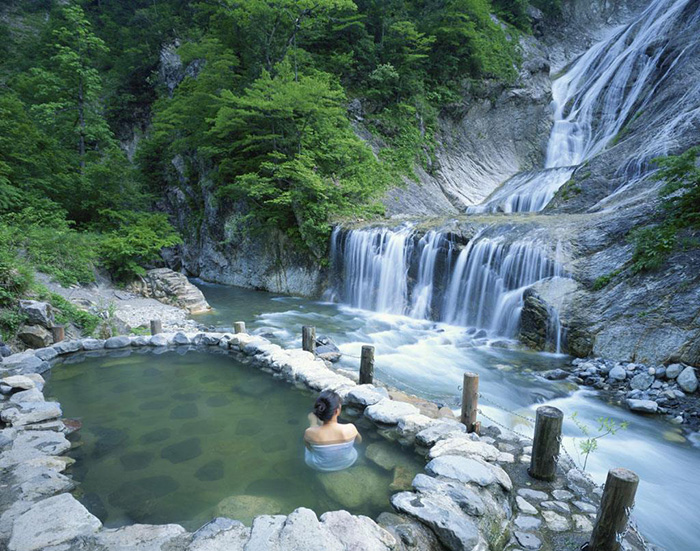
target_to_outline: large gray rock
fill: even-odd
[[[698,380],[693,367],[687,366],[680,374],[677,378],[677,382],[683,391],[687,393],[691,393],[695,392],[698,388]]]
[[[22,426],[33,423],[36,423],[50,419],[54,419],[61,416],[62,412],[59,403],[55,402],[28,402],[16,404],[14,406],[4,410],[0,414],[0,419],[13,426]]]
[[[641,373],[636,375],[631,379],[630,384],[631,389],[635,390],[639,390],[643,391],[649,389],[655,380],[654,376],[647,373]]]
[[[0,379],[0,383],[4,384],[16,390],[27,390],[32,389],[36,387],[36,382],[30,378],[26,376],[22,375],[15,375]]]
[[[305,508],[298,508],[289,515],[280,531],[278,543],[280,551],[344,551],[345,547],[331,532],[328,528],[321,524],[313,511]]]
[[[420,413],[419,409],[411,404],[388,399],[384,399],[377,403],[366,408],[363,414],[374,422],[386,424],[398,424],[401,418],[410,415],[414,415]]]
[[[250,537],[251,529],[246,527],[243,523],[230,519],[222,517],[218,517],[202,527],[193,534],[192,539],[188,547],[188,551],[244,551],[245,546]]]
[[[165,303],[185,309],[191,314],[195,314],[210,311],[211,307],[200,290],[188,280],[185,275],[174,271],[168,268],[156,268],[148,271],[145,275],[132,285],[132,289],[146,297],[153,298]]]
[[[440,420],[439,422],[419,432],[416,436],[416,443],[423,446],[430,447],[434,445],[437,441],[466,433],[466,426],[460,422],[449,420]]]
[[[398,545],[395,551],[445,551],[443,547],[432,530],[414,518],[407,515],[385,512],[380,514],[377,519],[377,523],[392,534],[397,541]]]
[[[181,526],[175,524],[153,525],[136,524],[116,529],[102,530],[96,536],[97,543],[110,551],[155,551],[163,549],[167,544],[185,533],[185,529]]]
[[[58,353],[53,347],[49,346],[50,347],[40,348],[35,350],[34,353],[37,357],[44,361],[50,361],[57,357]]]
[[[17,432],[13,439],[11,447],[5,447],[0,455],[0,470],[11,466],[30,461],[44,461],[47,456],[52,456],[59,455],[70,449],[70,443],[63,433],[51,431],[29,431],[23,430]]]
[[[14,520],[11,537],[8,546],[8,551],[37,551],[44,548],[68,542],[78,537],[90,536],[95,534],[101,526],[100,521],[94,516],[70,494],[65,493],[54,497],[50,497],[37,503],[27,511]]]
[[[183,332],[177,332],[173,337],[173,343],[177,345],[186,345],[191,343],[190,338]]]
[[[449,498],[433,494],[427,495],[416,494],[412,492],[402,492],[393,495],[391,499],[392,504],[396,510],[416,518],[431,528],[443,544],[452,551],[472,551],[476,549],[486,549],[487,545],[482,536],[474,520],[468,516]]]
[[[623,381],[627,378],[627,373],[625,369],[621,366],[616,366],[611,369],[608,375],[608,379],[615,381]]]
[[[6,357],[1,365],[2,369],[12,373],[24,374],[35,373],[42,373],[46,371],[50,368],[50,364],[41,359],[31,352],[23,352],[25,353],[16,354]]]
[[[31,389],[18,392],[11,396],[10,403],[18,404],[22,403],[33,402],[45,402],[44,396],[36,387]]]
[[[104,344],[104,349],[116,349],[123,348],[127,347],[131,345],[131,339],[127,336],[118,336],[112,337],[107,339]]]
[[[245,551],[282,551],[279,546],[279,536],[287,517],[282,515],[262,515],[256,517],[253,522],[249,540],[245,547]]]
[[[53,327],[54,323],[54,318],[53,309],[49,303],[30,300],[21,300],[19,306],[21,314],[22,313],[26,316],[28,325],[40,325],[47,328]]]
[[[626,401],[630,410],[632,411],[644,413],[656,413],[658,409],[658,405],[657,402],[651,400],[635,399],[629,399]]]
[[[669,379],[674,379],[678,377],[685,367],[681,364],[669,364],[666,369],[666,377]]]
[[[511,479],[505,471],[501,468],[476,457],[468,457],[445,455],[432,460],[427,464],[425,468],[428,473],[437,476],[442,476],[460,481],[466,483],[474,483],[481,487],[485,487],[496,484],[500,485],[505,490],[510,491],[513,487]]]
[[[44,327],[40,325],[24,325],[18,330],[17,337],[29,347],[34,349],[48,347],[53,341],[52,334]]]
[[[106,341],[103,339],[94,339],[90,338],[88,339],[84,339],[82,342],[84,350],[88,351],[99,350],[105,347]]]
[[[424,474],[420,473],[414,479],[412,484],[415,490],[423,494],[439,494],[447,496],[458,505],[466,513],[472,516],[478,517],[483,516],[486,512],[487,505],[474,489],[464,484],[448,480],[437,479]]]
[[[377,387],[373,385],[363,384],[365,385],[359,385],[351,389],[347,394],[345,398],[345,403],[347,404],[365,407],[373,405],[388,397],[388,393],[385,389]]]
[[[393,536],[369,518],[364,516],[353,516],[349,512],[343,510],[328,512],[322,515],[320,519],[323,527],[327,529],[347,549],[361,549],[365,551],[388,551],[395,548],[397,542]]]
[[[79,340],[65,340],[53,345],[53,348],[61,355],[76,352],[82,350],[82,342]]]

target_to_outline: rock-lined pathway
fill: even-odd
[[[481,436],[466,433],[466,427],[455,420],[420,413],[437,409],[391,399],[385,389],[357,383],[329,368],[327,363],[300,349],[285,350],[263,338],[245,334],[187,333],[180,332],[144,337],[115,337],[105,340],[88,339],[61,342],[53,346],[10,356],[0,366],[0,419],[6,426],[0,430],[0,548],[5,544],[10,551],[32,551],[47,548],[93,550],[112,549],[216,551],[255,550],[303,551],[470,550],[574,550],[587,540],[594,520],[599,491],[587,477],[564,460],[559,463],[566,468],[553,484],[531,480],[525,472],[529,462],[529,439],[488,427]],[[62,456],[70,447],[58,402],[45,402],[42,373],[51,368],[50,361],[60,355],[92,350],[195,345],[217,346],[294,383],[314,390],[333,389],[342,396],[348,411],[376,423],[383,437],[414,447],[429,459],[424,472],[414,478],[411,491],[398,492],[391,500],[397,513],[384,513],[376,520],[342,511],[327,512],[318,518],[313,511],[301,507],[289,515],[263,515],[254,518],[251,527],[230,518],[218,518],[191,534],[179,525],[135,525],[109,530],[69,493],[76,485],[64,472],[73,461]],[[629,549],[643,548],[628,535]]]

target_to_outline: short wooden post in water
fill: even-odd
[[[530,467],[528,471],[529,475],[537,479],[550,481],[555,479],[560,446],[563,418],[563,412],[557,408],[549,406],[542,406],[537,409],[535,430]]]
[[[150,323],[150,327],[151,335],[155,335],[161,333],[162,331],[162,324],[161,320],[157,319],[158,320],[151,320]]]
[[[234,333],[238,334],[239,333],[246,333],[246,331],[245,322],[241,321],[236,321],[238,322],[234,322]]]
[[[628,526],[629,517],[634,504],[634,500],[639,481],[638,477],[633,471],[623,468],[615,468],[608,472],[607,478],[591,539],[586,547],[587,551],[620,551],[622,547],[622,542]]]
[[[303,350],[308,351],[315,354],[316,346],[316,340],[315,327],[311,326],[302,326],[302,346]]]
[[[359,380],[359,384],[372,384],[374,375],[374,354],[375,350],[374,346],[366,345],[361,348],[361,356]]]
[[[62,342],[65,338],[65,328],[62,326],[55,326],[50,329],[52,330],[51,331],[54,344],[55,343]]]
[[[467,427],[467,432],[478,432],[477,414],[479,378],[478,374],[471,372],[465,372],[463,377],[462,398],[462,405],[460,421]]]

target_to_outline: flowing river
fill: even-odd
[[[700,439],[690,442],[678,428],[659,418],[636,415],[615,404],[609,403],[597,392],[580,389],[568,382],[547,381],[537,373],[564,365],[570,360],[567,356],[525,351],[511,340],[490,338],[472,329],[399,315],[377,313],[336,304],[212,284],[196,281],[215,311],[195,318],[201,323],[218,327],[231,327],[234,321],[245,320],[251,333],[262,334],[281,344],[301,347],[301,325],[315,325],[318,335],[329,336],[345,354],[337,366],[358,371],[361,345],[370,343],[376,347],[376,379],[411,393],[458,408],[463,371],[474,371],[480,375],[481,409],[492,420],[481,418],[485,424],[498,423],[530,437],[534,428],[530,421],[539,405],[552,404],[565,412],[564,448],[578,461],[577,446],[584,436],[569,417],[576,411],[579,420],[596,430],[598,417],[630,422],[627,429],[599,441],[599,449],[589,457],[587,469],[597,482],[603,483],[609,467],[624,466],[637,472],[641,479],[634,516],[645,536],[669,551],[691,551],[697,549],[700,529],[697,512],[700,507],[696,468],[700,461]]]

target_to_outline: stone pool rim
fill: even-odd
[[[234,357],[311,391],[334,390],[342,396],[344,405],[349,405],[375,424],[384,438],[418,446],[432,459],[414,481],[412,491],[395,493],[391,499],[394,510],[427,526],[447,549],[480,549],[484,545],[502,549],[538,533],[524,532],[514,525],[516,510],[524,510],[510,477],[498,464],[514,463],[514,457],[474,435],[466,435],[464,425],[455,420],[427,417],[415,405],[390,398],[384,388],[360,384],[330,369],[324,360],[300,349],[285,349],[260,336],[202,331],[190,333],[162,333],[152,336],[117,336],[104,340],[89,338],[58,342],[52,346],[8,356],[0,365],[0,376],[41,374],[51,369],[56,358],[83,351],[116,350],[142,347],[217,346],[233,353]],[[41,473],[56,482],[56,492],[48,488],[42,499],[17,499],[0,515],[0,542],[7,539],[9,551],[34,551],[48,546],[65,545],[78,539],[109,547],[180,543],[180,549],[196,549],[207,542],[241,542],[231,549],[255,549],[255,540],[274,537],[281,549],[394,549],[398,544],[394,536],[370,518],[352,515],[343,510],[324,513],[319,520],[313,511],[300,507],[288,515],[264,515],[254,518],[250,528],[233,519],[218,517],[191,534],[178,524],[155,525],[135,524],[114,529],[106,528],[70,493],[75,487],[69,477],[59,474],[71,464],[59,456],[71,448],[63,433],[60,404],[41,401],[42,407],[18,401],[8,407],[5,400],[0,415],[8,426],[0,431],[0,479],[9,473],[21,481],[22,469]],[[580,499],[597,504],[596,486],[572,465],[565,466],[568,488],[580,486]],[[461,475],[475,469],[482,478],[460,480]],[[30,442],[43,439],[52,444],[33,449]],[[54,530],[33,532],[37,525],[53,526]],[[418,498],[427,512],[411,506]],[[12,455],[16,443],[22,439],[26,442]],[[509,435],[503,442],[517,442]],[[465,465],[470,467],[464,471],[455,471]]]

